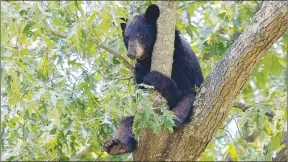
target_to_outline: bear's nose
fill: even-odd
[[[130,53],[128,53],[127,56],[131,59],[136,59],[136,56],[134,54]]]

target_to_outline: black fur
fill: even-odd
[[[121,24],[123,40],[127,50],[127,55],[132,59],[136,59],[137,62],[134,68],[134,79],[137,84],[143,83],[154,86],[156,90],[157,90],[167,99],[169,107],[175,114],[178,119],[175,120],[176,127],[184,123],[188,120],[191,113],[195,96],[194,88],[200,86],[204,80],[200,65],[196,56],[189,45],[184,39],[180,37],[180,32],[176,29],[175,34],[174,52],[171,78],[166,76],[160,72],[154,71],[150,72],[151,66],[151,60],[153,48],[156,40],[157,28],[156,21],[159,16],[160,11],[157,5],[150,5],[147,9],[145,14],[137,15],[133,17],[133,21],[129,20]],[[119,124],[116,137],[112,141],[110,140],[104,144],[104,150],[111,154],[118,154],[135,151],[136,146],[136,141],[132,133],[133,117],[125,117]],[[109,151],[117,146],[118,146],[119,150],[115,149],[113,151]],[[142,50],[138,50],[140,46]],[[139,52],[142,52],[140,57]]]

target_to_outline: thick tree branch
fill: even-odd
[[[201,87],[194,104],[194,112],[191,122],[175,131],[173,134],[161,133],[152,135],[150,133],[149,140],[145,140],[145,146],[141,146],[143,155],[139,160],[149,161],[152,160],[170,160],[174,161],[179,160],[187,160],[194,161],[199,158],[225,118],[232,106],[233,102],[240,92],[240,90],[246,82],[257,64],[267,51],[282,35],[286,29],[288,16],[286,6],[288,2],[282,1],[271,1],[269,2],[264,2],[262,8],[256,13],[251,22],[246,29],[232,45],[216,66],[213,72],[208,75]]]

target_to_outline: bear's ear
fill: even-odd
[[[122,31],[124,32],[125,31],[127,19],[123,18],[119,18],[125,22],[121,23],[120,23]]]
[[[158,6],[155,4],[153,4],[149,6],[146,11],[145,16],[146,19],[152,21],[156,21],[158,18],[160,14],[160,10]]]

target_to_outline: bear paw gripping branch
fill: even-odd
[[[134,79],[137,84],[141,84],[142,83],[154,86],[156,90],[160,92],[163,97],[167,100],[169,107],[175,114],[178,119],[175,120],[175,128],[186,122],[192,111],[194,99],[196,94],[194,91],[195,86],[200,87],[204,78],[197,58],[187,41],[180,37],[180,32],[175,29],[175,37],[173,63],[171,78],[157,71],[150,71],[152,52],[156,40],[157,30],[156,22],[160,14],[159,7],[154,4],[149,6],[144,14],[137,15],[133,17],[133,20],[128,20],[124,23],[121,23],[122,33],[124,43],[127,49],[127,53],[128,57],[137,61],[134,68]],[[115,155],[132,152],[137,148],[137,142],[132,132],[133,116],[132,116],[122,118],[119,122],[116,134],[114,138],[104,141],[103,150],[112,155]]]

